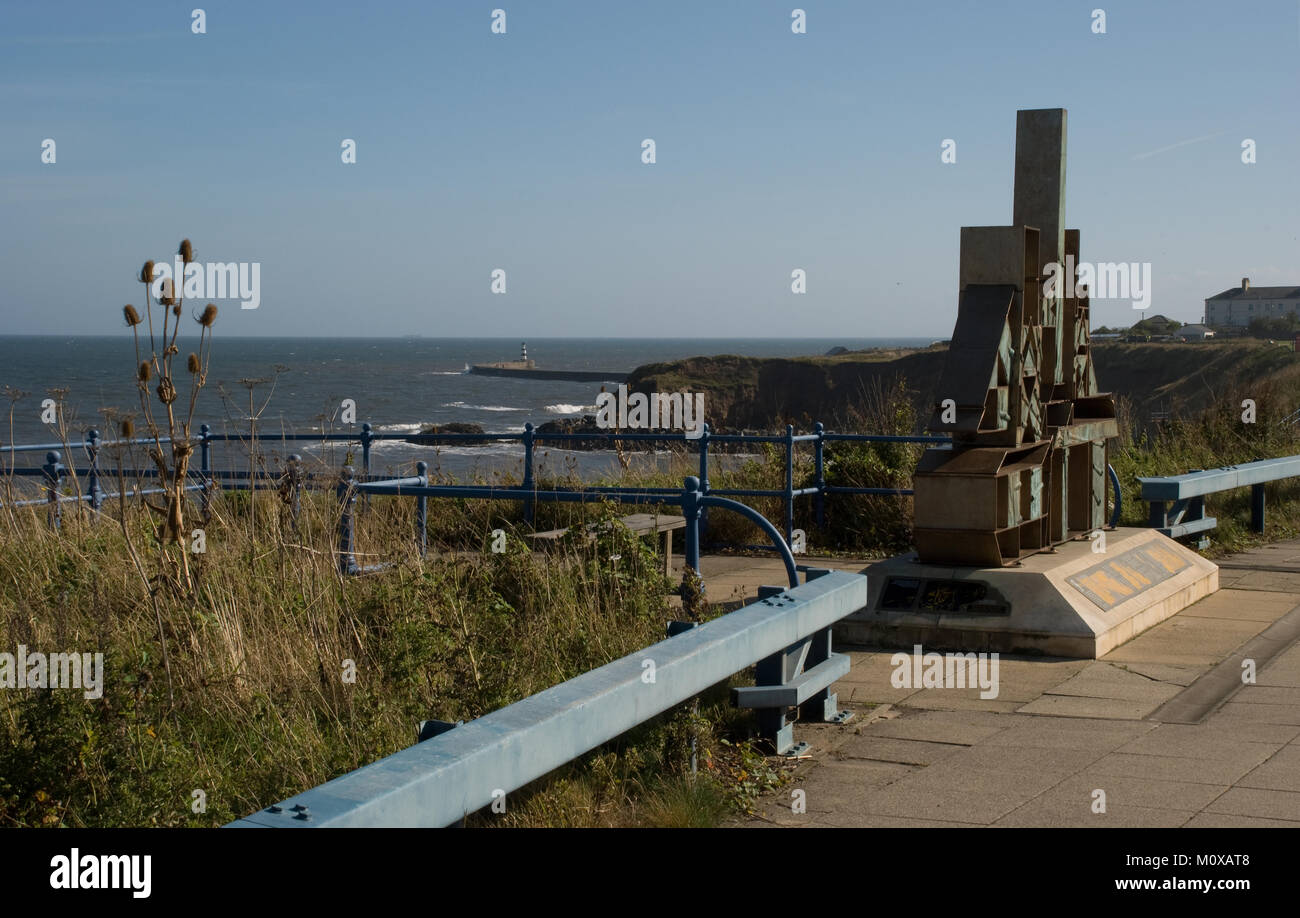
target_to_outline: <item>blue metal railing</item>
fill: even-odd
[[[538,490],[534,476],[538,445],[579,441],[612,445],[625,441],[695,443],[699,451],[699,524],[693,540],[697,551],[707,529],[709,508],[723,506],[710,498],[759,497],[781,499],[784,511],[784,545],[793,540],[795,499],[812,496],[817,528],[825,527],[825,498],[829,495],[911,496],[911,488],[851,487],[826,484],[826,445],[837,443],[900,443],[951,444],[950,437],[829,433],[817,422],[813,433],[796,435],[790,425],[783,434],[713,434],[706,423],[699,438],[687,438],[684,433],[539,433],[529,423],[521,433],[376,433],[368,422],[356,433],[278,435],[281,442],[358,443],[361,448],[361,473],[349,466],[334,487],[342,508],[339,532],[339,565],[348,574],[370,571],[356,562],[353,502],[356,495],[386,494],[416,497],[416,537],[422,556],[427,546],[427,498],[501,499],[521,502],[526,522],[532,523],[537,502],[591,502],[605,500],[632,504],[681,503],[682,490],[670,487],[589,486],[578,489]],[[418,461],[416,477],[375,481],[371,476],[371,446],[380,440],[427,444],[494,441],[519,441],[524,449],[523,478],[518,487],[428,484],[427,463]],[[45,466],[6,470],[17,476],[42,476],[47,496],[42,499],[15,501],[14,505],[49,504],[51,524],[58,526],[60,504],[67,501],[87,501],[97,510],[105,499],[124,496],[102,492],[98,455],[108,447],[155,443],[150,437],[104,442],[93,428],[87,433],[84,447],[90,464],[84,469],[67,469],[62,465],[57,442],[0,447],[0,454],[48,449]],[[198,492],[205,512],[217,485],[236,490],[263,490],[288,486],[292,520],[297,523],[301,491],[310,478],[300,470],[301,456],[289,455],[283,473],[212,469],[212,444],[222,442],[250,443],[249,435],[213,433],[206,423],[198,428],[199,469],[190,471],[188,490]],[[776,444],[784,445],[784,489],[712,488],[709,482],[710,443],[739,445]],[[796,446],[812,444],[814,474],[812,487],[794,487]],[[84,494],[58,495],[57,481],[73,474],[86,481]],[[1110,524],[1116,526],[1121,514],[1121,490],[1113,468],[1107,466],[1115,502]],[[157,469],[114,470],[123,478],[157,478]],[[131,494],[154,494],[163,489],[137,489]],[[746,515],[746,506],[733,502],[730,508]]]
[[[700,490],[705,496],[774,498],[784,501],[784,541],[793,538],[795,499],[806,496],[814,497],[816,525],[824,526],[825,498],[827,494],[893,496],[911,496],[911,488],[853,487],[826,485],[826,444],[871,442],[949,444],[950,437],[827,433],[819,422],[812,433],[796,435],[791,425],[783,435],[713,434],[706,423],[699,438],[690,439],[683,433],[538,433],[530,422],[521,433],[377,433],[365,422],[358,433],[283,434],[260,441],[358,443],[361,451],[361,472],[354,476],[357,486],[373,483],[371,476],[372,445],[386,440],[435,445],[445,443],[519,442],[523,447],[523,476],[519,488],[493,490],[489,497],[522,501],[525,521],[532,523],[536,502],[549,500],[535,486],[536,449],[549,443],[586,442],[610,446],[623,442],[649,442],[698,444]],[[15,501],[14,506],[86,500],[97,510],[107,496],[99,487],[104,474],[98,467],[97,457],[105,448],[154,443],[152,437],[103,442],[99,431],[91,429],[83,445],[90,463],[84,468],[66,468],[61,461],[62,442],[0,447],[0,455],[48,450],[45,466],[4,469],[13,476],[42,477],[46,498]],[[712,488],[709,473],[711,443],[740,445],[777,444],[785,445],[785,487],[781,489]],[[212,466],[212,444],[223,442],[248,443],[253,438],[243,433],[213,433],[208,424],[201,424],[197,438],[200,468],[189,470],[193,483],[186,488],[201,493],[205,508],[216,485],[241,490],[278,488],[286,475],[242,470],[215,470]],[[618,500],[617,494],[660,495],[672,501],[681,493],[675,488],[586,487],[582,492]],[[813,445],[814,482],[810,488],[793,487],[797,445]],[[483,488],[449,484],[427,493],[425,497],[472,497]],[[87,483],[82,495],[57,495],[57,481],[72,474]],[[156,468],[113,470],[123,478],[157,478]],[[291,483],[295,499],[307,478],[299,473]],[[707,530],[708,510],[713,504],[702,504],[701,531]],[[159,488],[131,493],[160,493]],[[367,486],[362,492],[383,493]],[[301,460],[297,455],[289,457],[290,464]],[[163,437],[158,442],[169,445],[171,438]]]
[[[1142,498],[1149,503],[1149,524],[1170,537],[1185,536],[1215,528],[1218,519],[1205,516],[1205,495],[1251,486],[1251,527],[1254,532],[1263,533],[1265,529],[1265,485],[1270,482],[1300,476],[1300,455],[1264,460],[1209,470],[1196,470],[1180,475],[1157,477],[1138,477]]]

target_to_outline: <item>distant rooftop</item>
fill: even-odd
[[[1300,299],[1300,286],[1276,286],[1256,287],[1252,285],[1244,290],[1240,287],[1230,288],[1214,296],[1208,298],[1209,300],[1232,299],[1237,300],[1266,299],[1270,300],[1289,299]]]

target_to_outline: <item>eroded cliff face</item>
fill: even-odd
[[[714,431],[758,430],[775,431],[789,424],[805,430],[818,420],[830,426],[840,426],[862,409],[874,390],[903,383],[917,408],[932,403],[947,350],[938,347],[909,353],[878,352],[821,358],[750,358],[731,355],[691,358],[680,361],[639,367],[628,380],[629,389],[640,392],[704,392],[706,420]]]
[[[914,408],[918,425],[924,425],[940,396],[937,391],[948,349],[940,345],[920,350],[856,352],[833,357],[781,358],[754,358],[725,355],[640,366],[627,381],[632,392],[705,392],[705,418],[714,431],[758,430],[773,433],[790,424],[803,431],[819,420],[830,429],[850,430],[854,419],[880,392],[902,383]],[[1100,390],[1122,399],[1135,424],[1144,424],[1152,410],[1196,413],[1266,378],[1282,383],[1300,375],[1300,358],[1288,348],[1250,338],[1210,343],[1096,343],[1092,350]]]

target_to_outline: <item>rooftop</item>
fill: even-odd
[[[1230,288],[1208,299],[1212,300],[1225,299],[1271,299],[1269,300],[1300,298],[1300,286],[1279,286],[1257,287],[1252,286],[1243,291],[1240,287]]]

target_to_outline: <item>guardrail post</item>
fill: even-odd
[[[786,446],[787,450],[786,463],[785,527],[785,537],[787,544],[792,540],[794,511],[793,457],[794,449],[794,429],[792,425],[787,425],[786,434]]]
[[[533,466],[534,468],[534,426],[530,423],[526,423],[522,438],[525,452],[522,488],[529,493],[535,489]],[[531,496],[526,496],[523,503],[523,513],[525,522],[531,525],[534,520],[534,502]]]
[[[820,422],[816,422],[815,427],[817,438],[815,442],[815,485],[817,492],[815,500],[816,524],[819,530],[824,528],[824,504],[825,488],[824,465],[824,425]]]
[[[59,478],[67,472],[61,463],[61,454],[57,451],[49,451],[46,455],[46,463],[42,466],[48,494],[47,499],[49,504],[48,517],[49,524],[52,529],[59,530],[61,523],[61,509],[58,491]]]
[[[1251,504],[1251,520],[1252,530],[1257,533],[1263,533],[1265,529],[1266,510],[1265,505],[1265,486],[1263,482],[1252,485]]]
[[[427,551],[427,497],[422,494],[416,497],[416,507],[415,532],[419,554],[422,559],[426,557]],[[419,486],[423,488],[428,486],[428,463],[422,460],[416,464],[417,475],[420,479]]]
[[[354,507],[356,495],[355,486],[355,470],[350,466],[344,466],[340,474],[340,479],[335,491],[340,504],[340,517],[338,533],[338,543],[339,547],[338,568],[342,574],[352,575],[359,572],[359,566],[355,556],[355,532]]]
[[[103,493],[99,486],[98,454],[100,445],[100,431],[92,428],[87,432],[85,448],[89,461],[86,491],[92,510],[97,512],[101,509],[103,501]]]
[[[703,423],[701,435],[699,439],[700,459],[699,489],[702,496],[707,496],[709,489],[708,463],[709,451],[710,427],[707,423]],[[708,524],[708,508],[703,506],[700,510],[699,519],[699,534],[701,539],[706,536]]]

